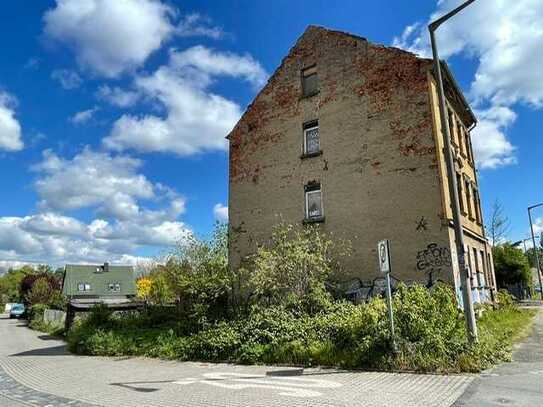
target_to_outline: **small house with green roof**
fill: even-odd
[[[127,300],[136,297],[136,287],[133,267],[129,266],[113,266],[105,263],[102,265],[66,265],[65,270],[62,289],[63,294],[70,300]]]

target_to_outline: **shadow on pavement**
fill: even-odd
[[[175,381],[173,380],[165,380],[161,381],[152,381],[136,382],[114,383],[110,383],[110,385],[120,387],[139,392],[148,393],[157,391],[161,390],[159,388],[143,387],[137,387],[137,385],[145,384],[166,383],[171,383]]]
[[[18,356],[59,356],[70,355],[67,349],[66,345],[60,345],[58,346],[50,347],[35,349],[14,354],[10,355],[11,357]]]
[[[302,368],[297,369],[293,369],[281,370],[270,371],[266,372],[266,376],[280,376],[278,377],[285,376],[318,376],[338,374],[344,374],[350,371],[342,370],[338,370],[331,368],[330,371],[321,370],[317,371],[306,371]]]

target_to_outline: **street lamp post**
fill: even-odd
[[[540,288],[540,294],[542,301],[543,299],[543,286],[542,279],[540,262],[538,249],[536,245],[532,219],[531,214],[531,210],[538,207],[543,206],[543,203],[542,203],[528,207],[528,211],[531,233],[532,241],[536,259],[536,263],[539,282]]]
[[[468,0],[452,11],[432,22],[428,27],[430,35],[434,64],[434,69],[437,78],[440,117],[445,146],[445,156],[447,167],[449,191],[452,199],[452,211],[459,268],[460,272],[464,311],[468,336],[470,342],[477,342],[478,338],[477,327],[472,299],[471,284],[467,267],[465,261],[465,250],[463,232],[461,221],[460,208],[457,184],[454,168],[453,156],[451,148],[449,123],[448,123],[443,81],[440,62],[435,35],[435,31],[446,21],[474,2],[476,0]]]

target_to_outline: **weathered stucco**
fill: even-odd
[[[230,238],[230,265],[235,267],[260,244],[269,242],[273,226],[282,221],[301,224],[304,218],[304,185],[312,181],[321,182],[325,220],[320,226],[324,230],[352,242],[353,255],[341,260],[346,270],[345,279],[373,280],[377,275],[376,243],[385,237],[391,240],[393,275],[400,280],[428,282],[430,271],[434,280],[452,281],[451,240],[444,196],[441,146],[438,142],[432,86],[429,73],[431,62],[398,49],[375,45],[360,37],[312,26],[303,34],[229,136],[230,146],[230,183],[229,206]],[[303,123],[317,119],[319,123],[321,155],[302,159]],[[320,93],[312,97],[302,98],[301,69],[316,64],[319,80]]]

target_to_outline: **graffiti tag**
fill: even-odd
[[[432,243],[427,246],[427,248],[418,252],[416,257],[417,262],[416,266],[418,270],[430,275],[440,272],[443,268],[452,266],[452,260],[449,248],[445,247],[439,247],[436,243]]]

